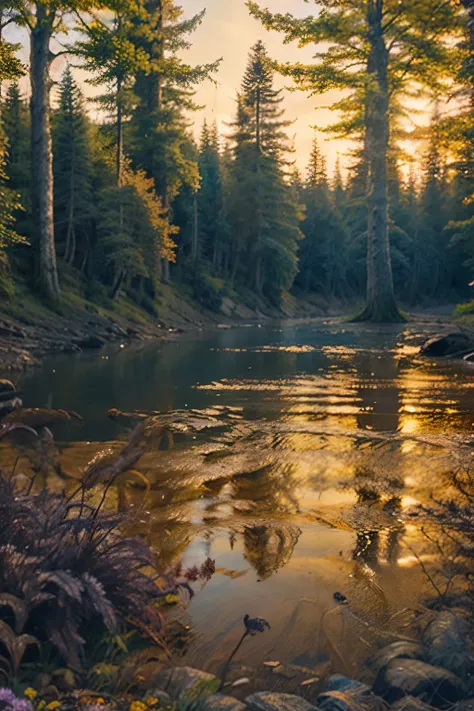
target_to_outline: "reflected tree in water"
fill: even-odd
[[[244,557],[256,571],[260,581],[266,580],[290,561],[301,534],[301,529],[290,525],[274,526],[266,524],[246,526],[243,534],[244,544]]]

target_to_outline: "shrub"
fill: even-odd
[[[0,643],[8,652],[8,670],[3,663],[6,679],[17,674],[25,651],[31,645],[39,645],[48,641],[53,645],[56,655],[74,669],[81,669],[86,645],[106,633],[117,634],[125,625],[131,625],[163,648],[163,618],[157,604],[169,595],[180,591],[193,595],[189,582],[199,578],[208,579],[213,571],[213,561],[207,561],[200,569],[163,571],[159,569],[155,551],[139,538],[125,537],[120,530],[124,516],[103,510],[106,494],[118,475],[134,465],[145,451],[144,429],[141,424],[134,432],[124,449],[117,455],[98,455],[86,469],[82,483],[71,497],[49,493],[45,488],[38,493],[17,493],[8,477],[0,475],[0,613]],[[87,502],[87,490],[101,482],[105,482],[102,499],[97,506]],[[5,425],[0,430],[0,438],[14,429],[24,429],[37,436],[34,430],[18,425]]]
[[[222,306],[223,286],[223,282],[202,272],[197,269],[192,281],[193,291],[193,295],[196,301],[206,308],[215,312],[219,312]]]

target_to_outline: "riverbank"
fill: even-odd
[[[279,309],[260,301],[252,308],[230,297],[223,299],[221,311],[217,313],[205,309],[187,295],[179,293],[172,285],[163,285],[156,315],[152,315],[126,298],[100,306],[71,292],[64,292],[61,310],[57,312],[50,309],[27,291],[17,294],[14,301],[4,304],[0,312],[0,373],[20,371],[32,366],[38,366],[46,356],[77,353],[87,350],[98,350],[109,344],[127,344],[139,341],[174,339],[178,334],[225,326],[285,317],[313,317],[342,314],[346,308],[342,304],[329,302],[317,297],[300,299],[287,295]]]

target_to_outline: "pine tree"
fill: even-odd
[[[291,124],[283,118],[281,92],[273,88],[273,75],[266,50],[262,42],[258,42],[251,50],[238,101],[237,116],[233,126],[234,158],[231,177],[231,198],[232,228],[235,238],[233,274],[237,272],[242,253],[245,254],[247,273],[249,273],[248,286],[260,294],[265,294],[275,301],[279,301],[282,290],[290,287],[297,272],[297,251],[301,233],[298,226],[301,213],[286,177],[288,162],[285,157],[289,149],[289,142],[284,130]]]
[[[11,297],[14,290],[13,283],[11,279],[8,258],[5,250],[13,244],[24,241],[15,228],[15,215],[21,207],[19,194],[11,188],[6,171],[8,146],[2,123],[0,123],[0,293],[5,297]],[[0,88],[4,80],[15,81],[24,73],[22,65],[15,56],[16,46],[4,41],[1,36],[3,11],[0,15]]]
[[[188,159],[188,130],[190,126],[188,114],[198,108],[193,99],[195,87],[213,75],[218,69],[219,61],[204,65],[190,66],[183,59],[180,53],[191,46],[188,38],[204,20],[205,10],[189,19],[183,19],[183,9],[175,4],[175,0],[144,0],[145,15],[137,28],[139,44],[151,59],[149,70],[138,72],[134,89],[138,102],[133,117],[132,155],[135,164],[154,180],[155,189],[165,207],[169,210],[183,186],[189,186],[194,193],[199,189],[199,173],[197,163]],[[168,280],[168,261],[163,264],[165,280]]]
[[[344,258],[347,236],[339,211],[333,201],[328,182],[325,159],[320,150],[317,139],[314,138],[302,196],[305,209],[305,218],[301,226],[304,237],[300,247],[299,257],[300,261],[297,284],[307,292],[314,291],[329,296],[343,297],[347,295],[347,265]]]
[[[30,115],[27,103],[22,97],[17,83],[13,81],[8,88],[2,108],[2,120],[6,141],[5,169],[8,180],[9,188],[18,194],[22,208],[19,212],[15,212],[16,229],[19,233],[29,237],[33,236],[31,221],[31,191],[30,186],[31,180]]]
[[[282,31],[287,41],[298,40],[300,46],[330,44],[322,52],[318,46],[315,65],[285,64],[279,67],[282,73],[293,78],[300,89],[320,93],[336,89],[344,90],[346,95],[332,105],[344,116],[333,128],[339,135],[357,136],[363,141],[365,158],[369,169],[367,199],[368,208],[367,287],[367,303],[360,320],[397,321],[402,318],[395,302],[390,256],[387,183],[390,130],[395,108],[415,84],[441,91],[443,77],[450,73],[450,65],[455,63],[455,52],[450,38],[459,26],[459,10],[451,3],[439,3],[435,6],[422,0],[401,5],[398,0],[355,0],[347,4],[336,0],[326,0],[317,17],[297,18],[289,14],[273,14],[252,0],[247,3],[252,14],[261,20],[266,28]]]
[[[40,288],[51,304],[58,305],[60,301],[60,290],[57,266],[54,231],[53,198],[52,145],[50,118],[50,92],[52,83],[50,73],[52,63],[60,53],[54,53],[51,48],[52,39],[59,33],[68,30],[63,20],[67,14],[90,9],[92,3],[87,0],[28,0],[20,3],[14,2],[9,6],[18,24],[29,31],[30,39],[31,127],[32,162],[32,174],[31,178],[33,218],[38,230],[38,276]]]
[[[228,228],[225,217],[223,179],[217,125],[208,126],[205,120],[201,134],[199,153],[199,170],[201,178],[200,188],[197,197],[198,219],[198,234],[201,247],[201,257],[211,265],[212,272],[217,276],[222,275],[228,248]]]
[[[74,264],[84,271],[90,254],[90,236],[94,214],[93,183],[93,169],[91,152],[89,148],[92,136],[84,110],[82,94],[68,65],[63,74],[59,89],[59,106],[53,117],[53,164],[55,191],[54,196],[55,231],[57,244],[62,246],[62,256],[68,264]]]
[[[137,37],[137,23],[145,22],[146,12],[138,0],[109,0],[108,7],[112,17],[107,21],[97,16],[91,23],[83,23],[82,28],[86,38],[76,45],[75,52],[83,58],[85,68],[93,74],[92,78],[88,80],[92,85],[105,87],[105,93],[96,100],[108,114],[115,131],[116,180],[118,187],[122,184],[124,161],[124,122],[131,114],[135,100],[133,92],[134,77],[139,72],[149,72],[151,65],[151,57],[139,43]]]
[[[320,186],[326,188],[328,187],[328,183],[326,161],[324,156],[321,152],[317,138],[314,136],[307,172],[307,177],[306,182],[307,186],[312,188]],[[339,175],[338,180],[342,181],[340,174],[340,165],[338,169]]]
[[[440,143],[439,126],[439,117],[436,110],[430,129],[429,144],[424,161],[423,170],[423,183],[420,197],[419,220],[419,241],[421,250],[419,272],[420,277],[418,289],[419,294],[431,298],[437,298],[445,296],[451,285],[452,256],[449,250],[449,235],[445,228],[448,224],[449,198],[449,187],[446,172],[446,157],[443,153]]]

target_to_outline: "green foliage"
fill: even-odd
[[[75,265],[84,272],[90,255],[90,237],[95,212],[93,196],[93,165],[90,144],[92,136],[83,106],[82,94],[68,65],[63,74],[59,90],[59,106],[53,117],[53,150],[55,230],[56,243],[63,258],[68,264]]]
[[[201,270],[196,269],[192,280],[193,294],[194,299],[203,306],[208,309],[215,312],[219,312],[222,304],[223,281],[210,276]]]
[[[298,243],[302,236],[299,227],[302,214],[295,191],[291,188],[286,171],[288,164],[286,158],[289,148],[285,130],[290,124],[283,119],[281,92],[273,88],[273,75],[265,48],[259,41],[251,50],[238,101],[237,115],[233,124],[232,143],[233,159],[229,166],[229,217],[232,233],[232,274],[241,278],[244,271],[246,284],[259,294],[267,296],[273,303],[278,304],[282,290],[290,287],[297,272],[297,257]]]

